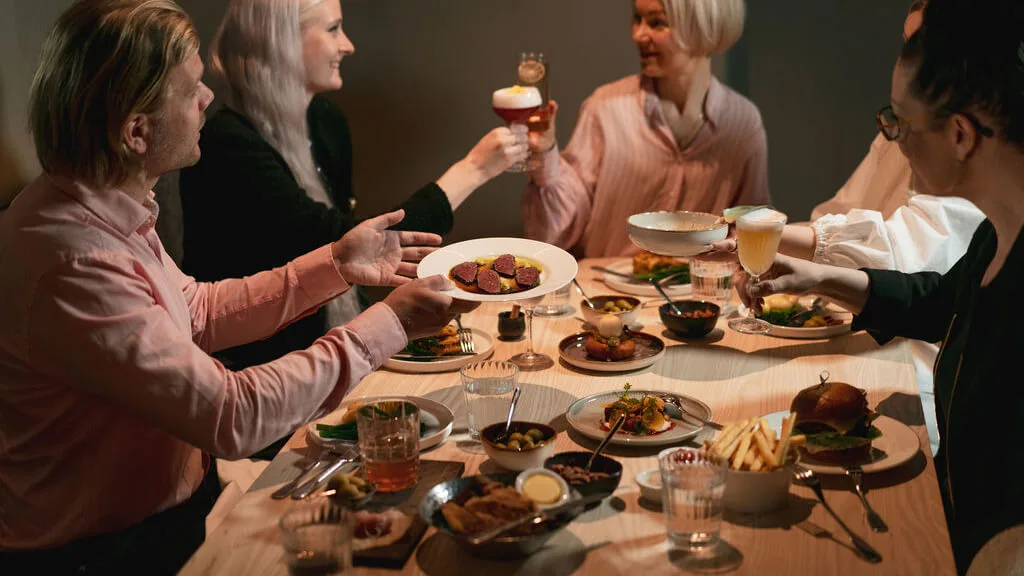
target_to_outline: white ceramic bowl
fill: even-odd
[[[612,314],[621,320],[626,327],[637,324],[639,315],[642,308],[642,302],[637,298],[632,296],[618,295],[598,295],[590,298],[596,304],[601,305],[608,300],[625,300],[634,306],[631,310]],[[602,316],[609,313],[602,310],[592,308],[587,304],[585,300],[580,300],[580,309],[585,321],[596,327],[599,321]]]
[[[728,509],[736,512],[753,514],[769,512],[780,508],[786,504],[793,473],[789,467],[782,467],[768,472],[737,471],[729,468],[726,473],[726,484],[724,496],[724,506]]]
[[[544,504],[536,502],[538,508],[545,509],[560,505],[569,500],[571,494],[571,490],[567,482],[558,474],[545,468],[532,468],[523,471],[517,477],[515,483],[515,487],[518,492],[523,493],[523,486],[528,479],[536,475],[546,476],[554,480],[559,486],[561,490],[561,495],[558,500],[552,503]]]
[[[662,255],[676,257],[688,257],[702,252],[705,244],[726,239],[728,232],[728,225],[720,221],[718,216],[706,213],[678,211],[673,212],[663,211],[636,214],[629,217],[627,223],[628,233],[634,244],[645,250]]]
[[[660,469],[650,469],[637,474],[635,479],[640,490],[641,496],[649,501],[658,503],[662,502],[662,487]]]

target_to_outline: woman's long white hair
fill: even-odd
[[[302,51],[302,32],[309,9],[324,0],[231,0],[210,47],[210,66],[219,94],[229,107],[241,113],[251,121],[264,139],[282,155],[298,183],[311,199],[333,206],[316,169],[311,150],[307,117],[306,75]]]

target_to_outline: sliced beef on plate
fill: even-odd
[[[509,278],[515,277],[516,271],[516,265],[515,256],[508,254],[500,256],[493,261],[493,269],[500,275]]]
[[[488,269],[479,271],[477,278],[477,286],[484,292],[490,294],[498,294],[501,290],[501,283],[498,273],[490,269]]]
[[[515,276],[517,285],[522,289],[529,289],[539,284],[540,272],[536,267],[528,266],[517,270]]]
[[[452,270],[452,274],[457,280],[466,284],[472,284],[477,280],[478,267],[475,262],[465,262],[455,266]]]

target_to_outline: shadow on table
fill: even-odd
[[[890,417],[910,426],[921,426],[925,425],[925,421],[922,404],[919,396],[896,392],[878,403],[875,409],[879,413]]]
[[[416,562],[425,573],[432,576],[476,576],[484,573],[490,576],[500,576],[518,574],[539,574],[554,576],[573,574],[581,567],[589,550],[579,539],[568,530],[563,530],[557,534],[539,551],[530,557],[504,561],[473,557],[455,541],[443,534],[436,533],[424,540],[416,551]]]
[[[725,330],[719,327],[717,327],[702,338],[685,338],[667,329],[662,330],[660,336],[665,339],[675,342],[697,347],[705,346],[709,346],[724,339],[725,334]]]
[[[607,377],[611,375],[639,375],[654,371],[654,367],[657,363],[653,365],[633,370],[626,370],[611,372],[600,371],[584,369],[570,364],[559,358],[559,365],[567,370],[578,374],[597,377]]]
[[[665,359],[654,366],[654,373],[667,378],[684,378],[688,380],[714,381],[745,376],[770,369],[795,359],[811,356],[831,355],[837,352],[835,345],[828,340],[803,341],[795,340],[787,341],[783,344],[749,352],[715,343],[692,341],[667,347]],[[844,345],[843,354],[858,355],[867,352],[880,350],[877,344],[866,332],[837,337],[850,340]],[[670,371],[670,366],[679,366],[700,365],[699,369],[682,374]]]
[[[757,529],[771,529],[776,528],[789,529],[798,524],[805,521],[809,518],[817,500],[803,498],[791,493],[785,506],[771,512],[756,514],[746,514],[733,511],[727,509],[723,516],[723,520],[730,524]]]
[[[677,568],[686,572],[705,574],[719,574],[734,571],[742,565],[744,557],[740,551],[724,540],[720,539],[714,547],[697,551],[690,551],[672,548],[668,552],[668,560]]]
[[[564,418],[565,412],[572,403],[576,401],[577,397],[560,389],[521,381],[519,385],[522,393],[516,411],[515,419],[537,422],[547,422],[558,431],[567,429],[568,425]],[[447,406],[454,414],[453,432],[467,430],[467,409],[465,395],[462,385],[445,387],[428,393],[423,396]],[[502,420],[507,412],[507,408],[503,411]]]

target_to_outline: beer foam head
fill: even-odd
[[[492,104],[493,108],[506,109],[521,109],[539,107],[542,103],[542,99],[539,91],[535,86],[525,87],[516,85],[514,86],[497,90],[493,93]]]
[[[785,225],[787,221],[787,215],[770,208],[760,208],[742,215],[737,221],[737,227],[745,230],[756,231],[768,231],[781,230]]]

